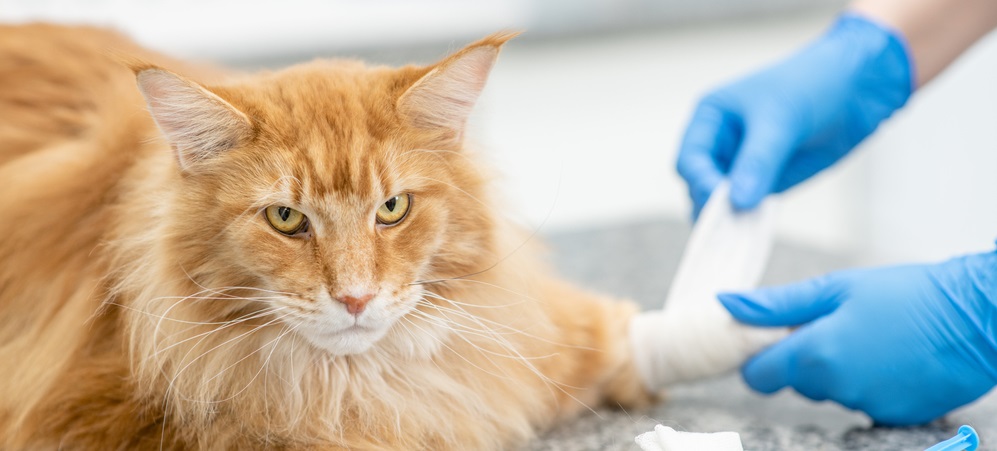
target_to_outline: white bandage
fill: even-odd
[[[730,205],[727,183],[721,183],[714,191],[701,213],[691,235],[663,310],[645,312],[635,316],[630,325],[630,338],[637,369],[649,390],[658,390],[669,384],[723,374],[736,368],[748,357],[785,336],[789,332],[783,328],[758,328],[746,326],[735,321],[715,297],[718,292],[753,289],[764,271],[772,245],[775,211],[771,201],[767,201],[754,211],[735,213]]]
[[[636,367],[647,388],[656,391],[675,383],[698,380],[707,377],[724,374],[739,367],[747,358],[784,337],[788,332],[782,328],[755,328],[739,324],[719,305],[719,310],[711,308],[675,308],[641,313],[632,320],[630,326],[630,336]]]

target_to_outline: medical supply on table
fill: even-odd
[[[973,451],[977,449],[980,442],[978,434],[971,426],[965,425],[960,427],[956,436],[933,446],[925,451]]]
[[[644,451],[744,451],[738,432],[701,433],[677,431],[671,428],[658,424],[653,431],[643,433],[635,437],[635,443]],[[977,433],[971,426],[964,425],[959,428],[956,436],[928,448],[924,451],[976,451],[980,444],[980,439]]]
[[[775,214],[773,200],[766,201],[760,208],[749,212],[734,212],[728,196],[728,185],[724,183],[717,187],[693,230],[663,309],[641,313],[631,321],[630,337],[638,371],[649,390],[658,390],[670,384],[724,374],[737,368],[750,356],[787,335],[786,328],[759,328],[737,323],[716,298],[719,291],[751,289],[755,286],[764,271],[772,245]]]

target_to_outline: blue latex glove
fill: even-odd
[[[745,381],[756,390],[768,394],[787,386],[814,400],[832,400],[852,409],[863,411],[880,424],[907,425],[928,422],[987,393],[997,382],[997,253],[991,252],[954,259],[940,264],[904,266],[840,272],[793,285],[758,290],[747,294],[722,294],[719,299],[738,321],[759,326],[802,326],[786,338],[756,355],[741,368]]]
[[[845,155],[906,101],[913,90],[913,71],[904,41],[895,32],[854,14],[844,14],[825,35],[786,60],[710,93],[701,100],[684,135],[677,162],[677,169],[688,185],[696,216],[721,178],[728,173],[731,183],[731,203],[740,210],[754,208],[766,195],[788,189],[832,164]]]

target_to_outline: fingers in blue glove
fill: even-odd
[[[847,154],[907,100],[912,90],[912,69],[903,38],[890,29],[855,14],[844,14],[825,35],[787,59],[711,92],[700,103],[687,130],[679,155],[678,170],[689,186],[695,213],[703,204],[722,174],[729,174],[731,179],[731,202],[737,210],[753,209],[770,193],[783,191],[827,168]]]
[[[800,283],[739,294],[719,295],[722,304],[740,321],[761,326],[803,325],[785,339],[755,355],[741,370],[747,385],[762,393],[772,393],[788,386],[812,400],[831,400],[869,415],[875,422],[891,425],[906,425],[927,422],[976,399],[997,385],[997,346],[993,343],[992,322],[997,316],[997,276],[997,254],[990,252],[937,264],[850,270]]]
[[[840,305],[844,288],[843,275],[832,274],[784,286],[761,289],[742,294],[726,293],[718,295],[718,299],[738,321],[757,326],[795,326],[808,323],[780,342],[761,352],[742,367],[742,376],[748,385],[759,392],[768,394],[773,393],[787,386],[791,386],[803,395],[814,400],[823,400],[829,398],[828,387],[833,386],[833,381],[826,380],[832,375],[822,357],[828,353],[818,351],[825,346],[813,337],[820,336],[820,330],[824,327],[819,319],[832,312]],[[807,360],[800,362],[800,356]]]
[[[852,409],[857,399],[847,393],[848,385],[841,383],[841,376],[835,364],[842,357],[836,344],[827,342],[819,337],[826,337],[829,330],[835,328],[832,317],[817,320],[798,329],[787,338],[759,353],[743,366],[741,371],[744,381],[756,391],[766,394],[771,394],[785,387],[791,387],[802,395],[816,401],[832,399]]]
[[[798,331],[785,339],[759,353],[741,368],[742,378],[752,389],[764,394],[772,394],[791,384],[795,378],[796,366],[791,364],[801,349],[806,349],[809,343],[809,335],[803,331]],[[819,393],[807,393],[806,396],[816,399],[826,399],[826,395]]]
[[[782,124],[768,123],[752,124],[747,128],[743,142],[730,172],[731,188],[730,200],[734,208],[740,210],[749,210],[755,208],[765,196],[773,192],[786,164],[797,145],[795,134],[787,132]]]
[[[676,165],[677,172],[686,181],[693,204],[693,219],[697,218],[710,195],[727,171],[741,127],[738,120],[705,100],[697,108],[684,135]]]
[[[717,297],[727,310],[740,322],[752,325],[765,327],[796,326],[815,320],[833,311],[840,305],[845,287],[844,275],[839,273],[827,275],[801,282],[782,286],[760,289],[746,293],[721,293]]]

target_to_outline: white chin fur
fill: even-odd
[[[348,329],[340,332],[325,334],[311,334],[306,332],[302,334],[306,340],[318,348],[325,350],[331,354],[336,355],[354,355],[363,353],[367,351],[378,341],[384,336],[386,330],[369,330]]]

